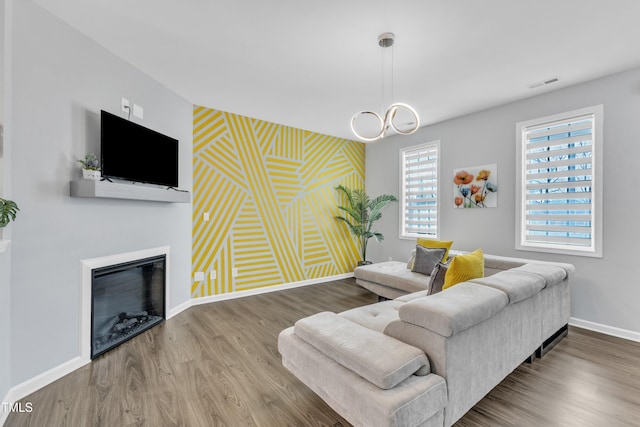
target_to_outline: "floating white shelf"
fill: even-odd
[[[150,186],[142,184],[124,183],[117,183],[105,181],[80,180],[70,182],[70,192],[72,197],[103,198],[153,201],[173,203],[188,203],[192,200],[189,192]]]

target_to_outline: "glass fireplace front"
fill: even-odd
[[[165,318],[165,279],[166,255],[153,257],[100,268],[92,270],[91,357],[93,359],[148,329],[162,322]]]

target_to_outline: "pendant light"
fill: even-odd
[[[351,120],[351,128],[356,137],[366,142],[371,142],[379,140],[385,136],[389,128],[402,135],[408,135],[413,133],[419,128],[419,116],[415,109],[405,103],[396,102],[389,105],[383,115],[381,115],[373,111],[361,111],[354,114]],[[365,136],[361,135],[356,131],[355,126],[357,119],[362,116],[373,116],[378,124],[377,134],[372,136]],[[378,38],[378,44],[383,49],[391,48],[391,100],[393,103],[393,46],[395,37],[393,33],[388,32],[381,34]],[[409,129],[401,129],[394,121],[399,110],[405,110],[414,117],[413,121],[409,123]],[[382,97],[384,103],[384,55],[382,55]]]

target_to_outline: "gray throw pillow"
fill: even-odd
[[[426,248],[416,244],[416,255],[412,271],[428,275],[430,275],[434,268],[443,257],[445,253],[446,249],[442,248]]]
[[[445,277],[448,267],[449,263],[445,264],[440,262],[436,264],[436,265],[431,273],[430,278],[427,295],[435,294],[442,291],[443,286]]]
[[[413,268],[414,263],[415,259],[416,251],[415,249],[411,251],[410,257],[407,263],[407,269],[412,270]]]

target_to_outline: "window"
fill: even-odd
[[[519,138],[517,153],[517,178],[519,182],[517,188],[516,249],[575,255],[602,257],[602,139],[603,105],[516,124]]]
[[[438,238],[438,178],[440,141],[435,141],[400,150],[401,189],[400,212],[401,224],[400,237],[405,238],[427,237]]]

